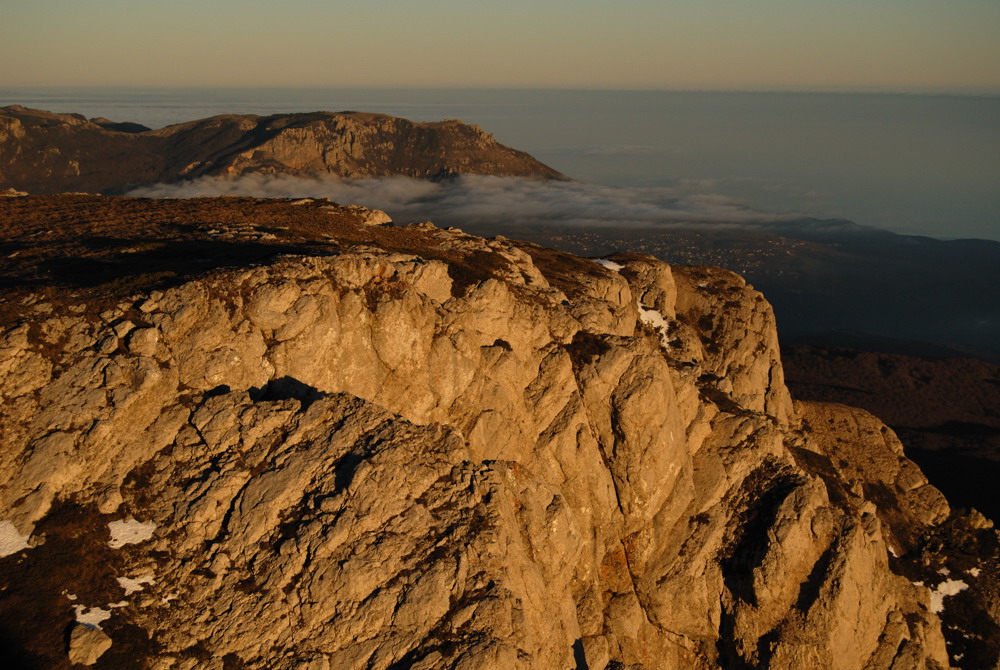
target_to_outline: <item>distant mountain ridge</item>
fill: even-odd
[[[374,177],[395,175],[434,179],[460,174],[476,174],[564,179],[563,175],[526,154],[501,144],[479,127],[453,119],[423,124],[385,115],[354,112],[321,112],[271,115],[221,115],[153,130],[137,124],[100,118],[89,120],[78,114],[60,114],[13,105],[0,108],[0,189],[12,188],[40,194],[74,191],[118,193],[139,185],[166,183],[205,176],[235,176],[257,173],[307,176]]]

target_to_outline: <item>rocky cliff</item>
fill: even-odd
[[[886,422],[900,438],[910,456],[955,506],[972,507],[993,520],[1000,519],[1000,499],[996,494],[996,483],[1000,475],[1000,366],[971,358],[933,358],[836,348],[798,346],[783,348],[782,358],[789,387],[798,398],[828,402],[837,402],[865,409]]]
[[[500,144],[478,127],[453,120],[419,124],[390,116],[354,112],[269,115],[224,115],[154,130],[133,124],[28,109],[16,105],[0,108],[0,189],[13,188],[40,194],[67,192],[120,192],[138,185],[173,182],[203,176],[236,176],[252,173],[312,176],[370,177],[400,175],[422,178],[438,178],[467,173],[556,179],[565,177],[526,154]]]
[[[903,454],[894,434],[868,413],[839,405],[793,402],[785,388],[771,309],[763,297],[733,273],[713,268],[672,267],[642,255],[619,255],[601,263],[501,238],[488,240],[426,224],[396,228],[366,225],[371,216],[322,201],[197,200],[164,202],[78,196],[0,200],[0,229],[6,254],[0,347],[0,511],[0,620],[6,647],[26,667],[189,668],[942,668],[969,661],[976,642],[996,632],[996,573],[980,560],[996,535],[981,518],[949,519],[949,505]],[[978,593],[963,622],[941,626],[957,598]],[[965,538],[964,563],[948,548],[957,534]]]

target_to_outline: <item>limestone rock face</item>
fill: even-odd
[[[470,281],[446,260],[371,247],[329,256],[286,256],[271,264],[225,270],[99,308],[86,302],[57,311],[41,296],[5,327],[0,343],[1,426],[0,511],[31,546],[0,560],[7,576],[17,561],[57,549],[89,567],[35,578],[57,612],[71,612],[74,603],[110,611],[102,627],[114,644],[96,664],[129,660],[149,668],[708,668],[717,667],[944,668],[950,663],[928,589],[892,572],[889,553],[903,551],[912,531],[939,522],[949,509],[875,418],[841,406],[793,405],[784,386],[771,307],[736,275],[709,268],[672,268],[647,258],[620,259],[621,271],[503,239],[490,241],[423,226],[425,248],[465,254],[496,269],[488,279]],[[109,522],[155,525],[152,535],[109,541]],[[824,466],[837,459],[851,464],[837,474]]]
[[[84,625],[75,625],[70,637],[69,659],[71,663],[83,665],[93,665],[112,645],[112,640],[98,628]]]

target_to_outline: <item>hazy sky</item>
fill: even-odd
[[[1000,0],[618,0],[509,0],[503,3],[468,0],[286,0],[280,3],[257,0],[0,0],[0,85],[347,86],[770,89],[931,90],[1000,91]]]

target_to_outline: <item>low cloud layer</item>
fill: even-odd
[[[401,177],[352,180],[251,175],[237,178],[208,178],[177,184],[147,186],[132,191],[129,195],[149,197],[189,197],[223,195],[296,198],[308,197],[325,198],[343,204],[356,204],[385,211],[399,224],[428,220],[443,226],[468,226],[553,224],[590,226],[623,225],[650,225],[759,224],[795,219],[801,215],[767,213],[752,209],[728,197],[711,191],[712,183],[684,182],[674,187],[644,188],[609,187],[575,182],[552,182],[506,177],[466,176],[440,183]]]

